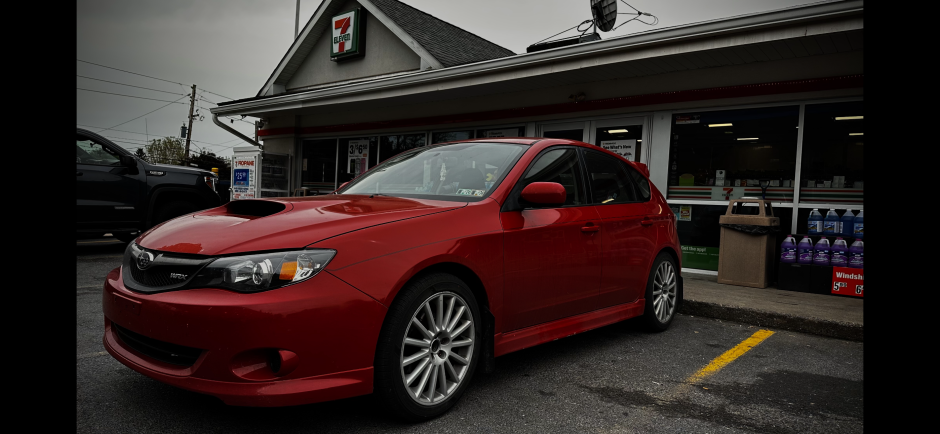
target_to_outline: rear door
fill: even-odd
[[[647,267],[651,256],[655,250],[657,234],[647,216],[649,195],[638,192],[629,166],[613,156],[586,148],[582,148],[591,194],[591,202],[595,207],[600,218],[600,231],[602,242],[602,269],[598,301],[600,308],[635,301],[643,295],[648,275]]]
[[[132,229],[138,226],[141,211],[137,205],[141,183],[139,179],[144,176],[137,167],[133,168],[122,166],[120,160],[120,152],[94,139],[78,135],[77,139],[76,152],[76,180],[77,220],[79,229]]]
[[[601,244],[596,225],[599,216],[586,195],[583,172],[576,147],[567,146],[547,148],[533,161],[504,204],[501,221],[504,232],[505,284],[504,300],[507,314],[507,330],[514,330],[543,323],[596,309],[601,272],[600,254]],[[519,208],[518,198],[522,188],[533,182],[558,182],[566,188],[567,202],[561,207]]]

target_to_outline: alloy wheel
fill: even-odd
[[[668,322],[674,312],[676,304],[676,295],[677,283],[675,270],[671,263],[664,260],[658,268],[654,277],[653,300],[653,305],[655,314],[658,320],[662,323]]]
[[[460,296],[451,292],[441,292],[433,295],[423,302],[413,315],[406,330],[402,344],[400,359],[401,377],[406,389],[413,400],[422,405],[437,405],[453,395],[468,373],[473,355],[474,324],[472,314],[468,305]]]

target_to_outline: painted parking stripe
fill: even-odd
[[[775,333],[772,331],[762,329],[756,332],[750,337],[711,361],[708,365],[701,369],[686,380],[686,384],[693,384],[715,373],[759,344]]]

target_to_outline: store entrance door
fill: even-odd
[[[584,141],[606,149],[619,155],[630,161],[649,164],[649,153],[644,151],[648,142],[647,138],[648,130],[647,117],[635,117],[633,118],[625,118],[605,119],[590,121],[590,139]]]
[[[566,123],[544,124],[539,126],[538,137],[565,139],[575,140],[589,143],[590,138],[586,126],[587,122],[570,122]]]
[[[301,186],[307,188],[307,195],[328,194],[336,189],[337,139],[328,139],[324,140],[304,140],[302,151],[303,158],[301,167],[302,171]]]

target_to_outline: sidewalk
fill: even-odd
[[[863,299],[780,290],[772,287],[762,289],[717,283],[717,276],[683,272],[684,284],[684,301],[678,312],[682,314],[714,318],[773,328],[857,341],[863,340]]]

